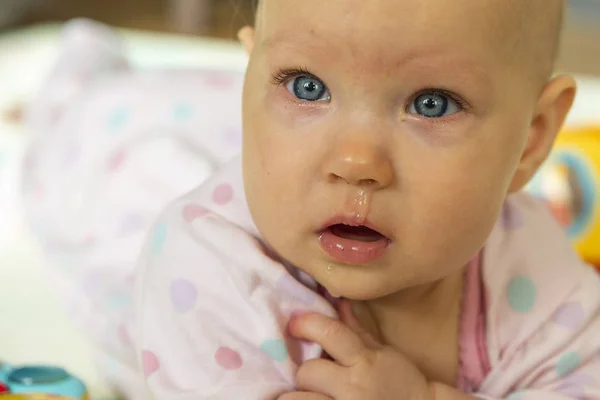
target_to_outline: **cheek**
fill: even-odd
[[[446,257],[456,257],[451,264],[467,262],[480,248],[485,242],[494,225],[501,208],[509,186],[512,166],[500,157],[486,154],[480,146],[474,146],[473,150],[451,156],[430,158],[426,156],[421,157],[421,161],[430,160],[421,163],[422,168],[406,189],[408,193],[412,192],[407,212],[412,223],[414,241],[421,239],[427,246],[437,248],[440,252],[429,252],[431,257],[438,257],[433,253],[442,254]],[[423,247],[417,243],[412,243],[417,247]],[[428,260],[433,263],[440,260]]]

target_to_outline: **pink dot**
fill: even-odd
[[[201,218],[209,213],[207,209],[201,206],[193,204],[190,204],[185,207],[183,211],[183,217],[186,222],[190,223],[197,219]]]
[[[142,362],[143,370],[145,377],[149,377],[154,373],[160,368],[160,362],[157,356],[153,352],[149,351],[142,351]]]
[[[118,329],[118,334],[120,339],[122,343],[126,345],[130,345],[132,343],[131,340],[131,339],[124,325],[120,325]]]
[[[223,89],[228,87],[232,85],[233,81],[232,77],[222,73],[213,73],[207,77],[205,81],[207,85]]]
[[[173,307],[178,311],[184,313],[192,310],[196,304],[198,296],[198,291],[195,285],[191,282],[184,279],[178,279],[171,282],[170,294]]]
[[[121,150],[115,152],[110,158],[108,162],[108,170],[111,171],[115,171],[119,169],[121,167],[125,160],[126,156],[125,157],[125,152]]]
[[[554,320],[555,324],[571,329],[576,329],[584,323],[586,318],[585,311],[579,303],[567,303],[560,308],[554,316]]]
[[[233,198],[233,187],[229,184],[222,184],[217,186],[214,191],[212,197],[213,202],[218,205],[225,205],[229,203]]]
[[[220,347],[215,354],[215,359],[218,364],[225,370],[237,370],[241,368],[243,364],[242,358],[238,352],[227,347]]]
[[[86,246],[93,246],[96,242],[96,238],[91,234],[87,234],[89,235],[86,235],[83,241]]]

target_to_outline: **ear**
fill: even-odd
[[[250,55],[254,46],[255,33],[255,29],[250,26],[245,26],[239,30],[238,34],[238,38],[244,47],[248,55]]]
[[[521,190],[534,175],[550,153],[557,135],[561,129],[574,100],[576,92],[576,82],[571,76],[558,76],[550,81],[545,87],[538,101],[535,113],[530,126],[527,144],[509,190],[512,193]]]

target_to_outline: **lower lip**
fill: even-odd
[[[388,248],[390,243],[388,239],[384,237],[374,242],[366,242],[343,238],[334,234],[328,229],[319,236],[319,241],[323,249],[330,257],[339,262],[354,265],[362,265],[370,263],[378,259],[384,255]]]

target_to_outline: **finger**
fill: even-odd
[[[373,349],[377,349],[382,347],[382,343],[375,335],[379,336],[378,328],[371,313],[363,303],[354,302],[354,303],[347,299],[342,299],[339,304],[338,310],[340,316],[340,320],[361,337],[366,346]],[[362,324],[357,317],[358,314],[361,318]]]
[[[321,393],[330,396],[335,399],[340,398],[345,384],[345,368],[331,361],[320,359],[315,359],[305,362],[299,369],[296,378],[296,386],[298,390]]]
[[[314,342],[320,345],[331,357],[342,365],[348,367],[355,365],[364,357],[368,349],[360,337],[345,324],[338,320],[333,319],[323,315],[311,313],[300,316],[292,320],[289,327],[290,334],[298,339]]]
[[[290,392],[292,393],[287,393],[277,398],[277,400],[335,400],[332,398],[318,393],[302,392]]]

